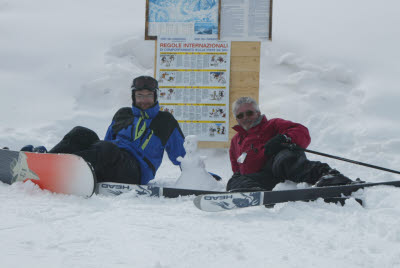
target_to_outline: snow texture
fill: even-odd
[[[132,198],[127,193],[117,197],[97,196],[87,199],[42,191],[30,182],[11,185],[0,184],[0,249],[1,267],[27,267],[34,268],[59,267],[300,267],[400,267],[400,190],[384,186],[359,191],[354,195],[364,199],[365,208],[350,199],[344,207],[319,201],[280,204],[271,209],[260,207],[222,213],[205,213],[194,208],[191,197],[174,199]],[[400,24],[399,1],[390,0],[380,3],[370,0],[334,0],[274,1],[273,42],[262,43],[260,83],[260,109],[268,118],[279,117],[301,123],[309,128],[312,138],[311,149],[398,170],[400,165],[399,83],[400,37],[396,26]],[[0,0],[0,145],[16,150],[27,144],[53,146],[74,126],[83,124],[103,136],[115,112],[121,107],[130,106],[130,83],[135,76],[153,74],[154,41],[144,41],[145,1],[113,1],[97,0],[77,1],[23,0]],[[372,182],[400,179],[398,175],[308,154],[310,159],[326,162],[348,176]],[[199,163],[205,164],[205,169],[222,176],[224,185],[232,174],[227,149],[198,149]],[[153,183],[173,187],[182,172],[165,157]],[[287,182],[276,189],[306,187]]]

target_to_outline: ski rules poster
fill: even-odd
[[[157,65],[156,72],[159,83],[159,101],[161,110],[170,112],[178,121],[185,136],[190,135],[197,135],[200,141],[228,141],[229,113],[229,95],[230,51],[231,44],[229,41],[207,40],[196,40],[186,37],[181,37],[159,36],[157,44]]]

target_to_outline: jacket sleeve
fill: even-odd
[[[112,127],[114,123],[113,121],[109,127],[108,127],[104,140],[107,141],[111,141],[113,138],[112,139],[113,135]]]
[[[286,120],[276,118],[278,119],[271,119],[275,121],[276,122],[274,122],[277,133],[286,135],[291,138],[292,142],[303,148],[307,148],[311,141],[311,137],[310,137],[308,129],[304,126],[298,123],[293,122]]]
[[[170,136],[166,144],[165,149],[167,153],[169,158],[174,165],[180,165],[180,162],[176,160],[179,156],[184,157],[186,153],[183,145],[184,143],[184,137],[182,132],[178,124],[177,126],[173,131]]]
[[[237,162],[238,154],[237,156],[236,147],[237,142],[235,138],[236,137],[232,138],[231,143],[229,150],[229,153],[231,164],[232,169],[233,173],[237,173],[240,172],[239,165]]]

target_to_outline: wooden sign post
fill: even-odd
[[[249,42],[245,41],[241,42],[237,41],[232,41],[231,46],[231,64],[230,81],[229,104],[231,109],[234,101],[243,96],[249,96],[253,98],[258,102],[259,98],[259,88],[260,66],[260,52],[261,42]],[[199,148],[228,148],[230,145],[230,141],[236,132],[231,128],[237,124],[236,120],[233,115],[231,110],[229,112],[229,142],[213,142],[199,141]]]
[[[258,102],[259,98],[259,88],[260,66],[260,52],[261,44],[258,40],[254,42],[250,41],[232,41],[231,46],[230,86],[229,97],[229,104],[230,108],[229,115],[229,142],[199,141],[198,146],[201,148],[228,148],[230,145],[230,141],[236,132],[231,128],[237,123],[231,111],[233,102],[239,98],[245,96],[249,96],[253,98]],[[157,41],[156,40],[155,51],[154,77],[157,77],[156,71],[157,59]]]

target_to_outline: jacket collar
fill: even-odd
[[[268,122],[268,121],[265,115],[261,115],[259,119],[255,122],[255,125],[250,128],[250,129],[246,131],[244,128],[239,125],[235,125],[233,128],[234,130],[238,132],[241,136],[246,134],[250,132],[254,132],[258,127],[260,124],[264,124],[264,123]]]
[[[135,106],[132,106],[132,109],[134,117],[143,117],[146,119],[152,119],[158,114],[160,107],[159,109],[159,104],[157,101],[156,104],[153,106],[145,110],[143,110]]]

